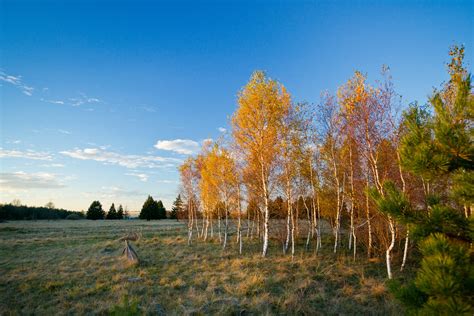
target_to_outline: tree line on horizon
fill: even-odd
[[[283,84],[270,78],[263,71],[256,71],[238,94],[237,108],[231,118],[232,132],[213,142],[206,142],[197,156],[189,157],[180,167],[181,192],[188,221],[188,245],[197,239],[205,241],[213,238],[215,219],[218,226],[218,237],[223,249],[228,247],[230,222],[234,224],[238,253],[243,254],[244,222],[248,241],[257,238],[261,245],[261,256],[266,257],[271,243],[278,244],[283,254],[294,256],[297,245],[302,243],[316,254],[324,247],[335,254],[349,251],[354,260],[384,258],[388,277],[394,294],[405,303],[408,311],[425,314],[473,314],[474,272],[472,245],[473,234],[474,168],[473,124],[474,100],[470,75],[464,63],[464,46],[453,46],[449,52],[451,59],[447,65],[449,80],[433,91],[426,106],[413,103],[403,107],[401,97],[395,90],[388,66],[382,68],[382,79],[370,84],[366,74],[358,71],[333,94],[325,91],[317,104],[295,103]],[[417,275],[411,278],[402,274],[410,256]],[[330,235],[322,227],[326,225],[330,227]],[[399,265],[397,273],[394,268],[395,260]]]
[[[101,203],[97,200],[93,201],[86,212],[71,211],[63,209],[56,208],[53,202],[49,202],[43,207],[38,207],[22,205],[21,200],[15,199],[10,203],[4,204],[0,204],[0,220],[21,220],[64,219],[79,219],[102,220],[102,219],[113,220],[127,219],[131,218],[129,211],[120,204],[118,208],[115,207],[115,203],[112,203],[107,213],[103,208]],[[148,196],[142,207],[138,218],[146,220],[165,219],[176,219],[185,217],[183,203],[179,194],[173,204],[171,212],[166,210],[161,200],[155,201],[152,196]]]
[[[170,218],[171,219],[177,219],[178,212],[182,212],[182,208],[179,194],[174,204],[173,210],[168,217],[167,211],[161,200],[155,200],[150,194],[145,201],[138,216],[139,219],[148,220],[158,220]],[[107,214],[99,201],[93,201],[86,214],[86,218],[91,220],[112,219],[126,219],[130,218],[128,210],[124,210],[121,204],[116,210],[114,202],[110,207]]]
[[[70,219],[81,219],[85,218],[84,214],[80,212],[56,208],[52,202],[48,202],[45,206],[41,207],[30,206],[24,205],[17,199],[7,204],[0,204],[0,220],[39,220]]]

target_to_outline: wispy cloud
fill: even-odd
[[[224,133],[228,130],[227,129],[223,127],[219,127],[218,130],[219,132]]]
[[[21,140],[10,140],[5,142],[8,144],[16,144],[16,145],[21,143]]]
[[[129,155],[108,151],[102,148],[89,148],[81,149],[77,148],[70,151],[61,151],[60,153],[66,156],[77,159],[86,160],[91,160],[101,162],[105,164],[119,165],[124,167],[133,169],[140,168],[152,168],[175,167],[177,163],[181,163],[181,159],[170,158],[155,156]]]
[[[42,98],[40,100],[44,102],[50,103],[53,104],[64,105],[65,103],[64,101],[60,100],[50,100]]]
[[[1,148],[0,149],[0,158],[20,158],[38,160],[52,160],[53,158],[51,154],[46,152],[39,152],[31,150],[22,151],[16,150],[8,150]]]
[[[200,147],[198,142],[192,140],[186,139],[176,139],[174,140],[158,140],[154,147],[158,149],[163,150],[175,152],[181,154],[189,155],[197,152]]]
[[[93,198],[95,199],[99,197],[99,198],[104,199],[114,199],[126,197],[140,197],[146,194],[142,192],[135,190],[127,190],[120,187],[114,186],[102,186],[98,192],[94,191],[95,192],[85,192],[85,196],[89,198]]]
[[[179,182],[176,180],[159,180],[156,182],[160,183],[167,184],[176,184]]]
[[[21,90],[25,95],[32,96],[34,89],[34,88],[23,83],[22,78],[21,76],[15,76],[8,74],[7,75],[4,71],[0,70],[0,81],[6,82],[15,86]]]
[[[52,163],[50,164],[45,164],[41,165],[41,167],[52,168],[62,168],[66,166],[64,164],[56,163]]]
[[[147,182],[149,177],[147,174],[141,173],[126,173],[125,175],[137,177],[140,181],[145,182]]]
[[[21,171],[16,172],[8,173],[0,173],[0,183],[2,188],[9,189],[21,189],[44,188],[61,188],[65,187],[65,184],[61,182],[56,174],[47,173],[43,172],[33,173],[28,173]]]
[[[67,130],[59,129],[58,129],[58,132],[63,134],[67,134],[68,135],[72,133],[68,131]]]
[[[138,108],[138,109],[146,112],[153,113],[157,112],[157,109],[155,107],[147,106],[141,106],[139,107]]]
[[[84,104],[100,103],[103,102],[99,99],[94,97],[90,97],[83,93],[79,93],[79,96],[74,98],[70,98],[67,100],[69,100],[68,104],[76,107],[80,106]]]
[[[62,100],[60,99],[40,98],[40,101],[52,104],[61,105],[69,105],[74,107],[78,107],[82,105],[87,105],[89,106],[83,110],[90,111],[94,110],[90,105],[97,103],[104,103],[100,98],[87,96],[85,93],[79,92],[77,97],[73,97]],[[22,93],[28,96],[32,96],[35,88],[24,83],[20,75],[15,76],[7,73],[0,69],[0,81],[8,83],[16,87],[22,91]],[[45,96],[49,95],[49,88],[43,88],[38,90],[41,95]]]
[[[22,91],[25,95],[32,96],[34,89],[33,87],[28,87],[30,86],[23,85],[22,87],[23,91]]]

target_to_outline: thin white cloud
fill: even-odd
[[[103,102],[99,99],[94,97],[89,97],[85,94],[83,93],[79,93],[79,96],[74,98],[70,98],[67,100],[69,100],[68,104],[73,106],[76,107],[80,106],[84,104],[101,103]]]
[[[58,129],[58,132],[63,134],[67,134],[68,135],[72,133],[68,131],[67,130],[59,129]]]
[[[37,160],[52,160],[53,158],[51,154],[46,152],[39,152],[31,150],[24,151],[14,150],[8,150],[1,148],[0,149],[0,158],[19,158]]]
[[[2,72],[0,72],[0,80],[10,83],[14,85],[20,85],[21,83],[21,76],[14,76],[5,74],[2,70]]]
[[[21,140],[10,140],[5,142],[8,144],[20,144],[21,142]]]
[[[33,87],[28,87],[30,86],[23,85],[22,87],[23,91],[22,91],[25,95],[32,96],[34,89]]]
[[[226,133],[227,129],[223,127],[219,127],[218,130],[218,131],[222,133]]]
[[[94,97],[90,97],[83,93],[79,91],[79,96],[74,98],[69,98],[65,100],[51,99],[40,98],[41,101],[48,103],[60,105],[68,105],[76,107],[86,104],[90,106],[84,110],[88,111],[93,111],[94,109],[89,107],[95,103],[105,103],[98,98]],[[28,96],[32,96],[35,88],[24,83],[20,75],[16,76],[5,73],[1,68],[0,70],[0,81],[8,83],[16,87],[22,91],[22,93]],[[43,88],[39,90],[40,94],[45,95],[49,95],[49,88]]]
[[[127,190],[120,187],[113,186],[109,187],[107,186],[103,186],[99,191],[89,192],[85,192],[84,195],[89,198],[94,198],[94,199],[98,198],[103,199],[114,199],[126,197],[140,197],[146,195],[143,192],[135,190]]]
[[[140,181],[145,182],[147,182],[149,177],[147,174],[141,173],[126,173],[125,175],[137,177]]]
[[[138,109],[143,111],[153,113],[157,112],[156,108],[155,107],[147,106],[141,106],[139,107],[138,108]]]
[[[23,83],[21,76],[15,76],[7,74],[4,71],[0,70],[0,81],[3,81],[11,84],[15,86],[21,90],[25,95],[32,96],[34,89],[34,88]]]
[[[70,151],[61,151],[60,153],[69,157],[82,160],[91,160],[101,162],[105,164],[119,165],[124,167],[133,169],[138,168],[153,168],[174,167],[182,161],[179,159],[156,156],[127,155],[109,151],[108,151],[103,148],[89,148],[81,149],[77,148]]]
[[[45,164],[41,165],[42,167],[51,168],[62,168],[66,166],[64,164],[56,163],[52,163],[50,164]]]
[[[53,104],[64,105],[65,103],[64,101],[60,100],[50,100],[41,98],[40,100],[44,102],[50,103]]]
[[[43,188],[62,188],[66,186],[60,181],[57,175],[49,173],[42,172],[34,173],[28,173],[21,171],[16,172],[8,173],[0,173],[0,187],[7,189],[20,189]]]
[[[176,180],[159,180],[156,182],[160,183],[167,184],[176,184],[179,182]]]
[[[158,140],[154,147],[158,149],[163,150],[175,152],[181,154],[189,155],[197,152],[200,147],[198,142],[192,140],[186,139],[176,139],[174,140]]]

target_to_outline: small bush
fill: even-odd
[[[80,220],[84,218],[82,217],[78,214],[72,214],[68,215],[65,219],[70,220]]]

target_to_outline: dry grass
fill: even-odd
[[[256,240],[244,242],[244,256],[239,256],[233,235],[229,249],[223,252],[218,242],[196,242],[188,248],[185,225],[172,221],[148,222],[135,220],[131,221],[61,221],[9,222],[0,224],[0,314],[176,314],[283,314],[338,315],[361,314],[365,315],[388,314],[401,314],[401,310],[386,291],[383,266],[377,263],[355,262],[343,255],[333,256],[329,251],[318,256],[303,251],[304,247],[300,245],[295,260],[281,254],[281,247],[275,240],[267,259],[260,258],[260,246]],[[123,243],[117,240],[127,232],[141,229],[143,236],[138,242],[132,242],[141,260],[139,265],[128,265],[121,257]]]

